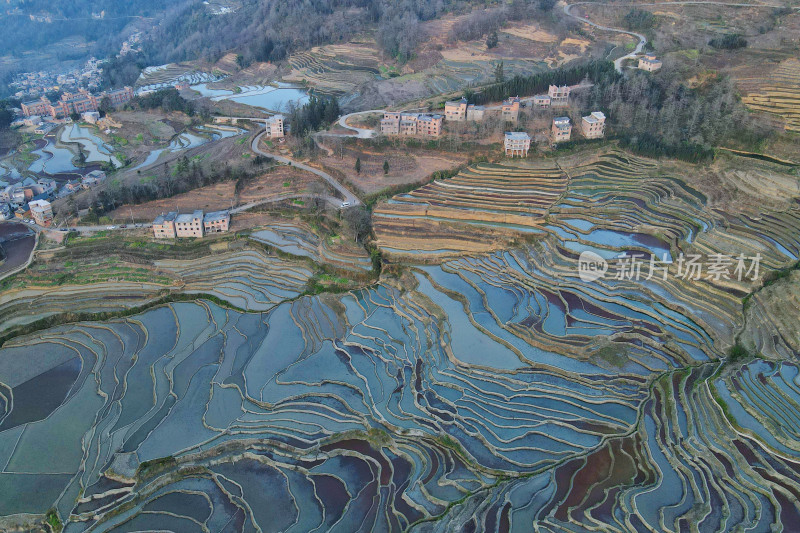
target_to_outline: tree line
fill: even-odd
[[[529,96],[542,93],[546,93],[550,85],[575,85],[585,78],[593,80],[610,77],[616,77],[613,63],[606,61],[593,61],[583,65],[539,73],[528,76],[517,75],[504,81],[492,84],[482,88],[477,92],[470,90],[465,91],[464,95],[472,104],[481,105],[502,100],[514,96]]]
[[[182,97],[177,89],[171,87],[158,90],[148,94],[136,96],[127,104],[128,107],[145,110],[160,109],[166,112],[179,111],[183,112],[190,116],[194,115],[196,110],[193,102],[189,101]]]
[[[312,131],[316,131],[323,127],[330,125],[337,120],[341,112],[337,98],[311,96],[308,102],[299,107],[291,107],[289,113],[288,117],[292,135],[301,137]]]
[[[721,76],[710,78],[697,87],[690,87],[667,69],[654,75],[634,70],[626,77],[608,75],[593,79],[594,85],[586,98],[585,107],[604,110],[615,131],[623,137],[624,144],[646,155],[663,155],[695,162],[713,157],[713,148],[728,142],[736,142],[752,147],[771,134],[772,130],[751,115],[740,99],[735,84],[731,79]]]
[[[261,156],[253,159],[249,168],[242,166],[232,167],[228,165],[212,165],[207,168],[183,155],[171,168],[167,163],[152,171],[155,175],[139,182],[130,184],[124,183],[114,186],[108,186],[97,192],[85,207],[90,209],[88,221],[90,222],[123,205],[131,204],[136,205],[150,201],[167,198],[201,187],[223,182],[236,181],[236,193],[241,191],[243,185],[265,172],[264,167],[272,162],[271,158]]]

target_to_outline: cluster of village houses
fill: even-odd
[[[130,87],[125,87],[121,89],[94,94],[85,89],[81,89],[76,93],[65,92],[57,102],[51,102],[45,95],[37,100],[26,102],[21,104],[22,113],[27,117],[36,116],[49,116],[55,119],[68,117],[74,113],[97,112],[103,99],[107,97],[113,106],[120,105],[128,102],[134,97],[134,90]]]
[[[385,112],[380,124],[381,134],[393,136],[407,136],[440,137],[445,119],[453,122],[482,121],[486,113],[486,107],[468,103],[466,98],[445,103],[444,114],[425,113]],[[77,94],[65,93],[58,102],[52,103],[45,97],[22,105],[25,125],[38,126],[37,133],[46,133],[47,124],[42,123],[42,115],[57,119],[67,117],[73,113],[80,113],[87,122],[96,123],[99,119],[99,102],[107,96],[114,105],[123,104],[133,98],[133,91],[129,86],[119,90],[94,95],[83,89]],[[29,178],[20,184],[7,186],[0,190],[0,218],[32,219],[41,226],[49,226],[54,218],[49,200],[56,196],[56,181],[41,177],[37,182]],[[207,234],[228,231],[231,215],[226,211],[218,211],[204,214],[200,209],[190,214],[167,213],[157,217],[152,224],[155,238],[202,237]],[[571,87],[550,85],[547,94],[534,96],[531,100],[533,109],[568,108]],[[504,151],[507,156],[527,157],[531,144],[531,137],[527,132],[509,131],[504,134]],[[599,110],[582,117],[579,127],[581,134],[588,139],[602,138],[605,133],[605,115]],[[568,116],[553,117],[549,135],[551,142],[558,143],[571,140],[573,126]],[[57,196],[63,196],[82,188],[89,188],[105,179],[105,172],[95,170],[82,177],[81,181],[67,182]],[[504,122],[517,123],[522,103],[520,97],[512,97],[503,102],[499,109]],[[275,115],[265,120],[265,136],[271,139],[281,139],[286,135],[284,115]],[[639,58],[638,69],[652,72],[660,69],[663,63],[650,53]]]
[[[392,136],[418,136],[435,138],[441,135],[444,121],[457,122],[473,121],[478,122],[483,120],[487,111],[485,107],[468,103],[466,97],[459,100],[445,102],[444,114],[392,112],[386,111],[380,123],[381,134]],[[534,109],[564,108],[569,105],[570,87],[551,85],[547,94],[534,96],[531,100]],[[532,138],[525,132],[511,131],[505,133],[504,145],[506,156],[527,156]],[[605,133],[605,115],[599,111],[595,111],[582,119],[581,132],[584,137],[591,139],[602,138]],[[552,122],[550,137],[553,143],[570,141],[572,129],[569,117],[555,117]],[[500,115],[504,122],[517,123],[522,104],[520,97],[513,97],[504,101],[500,107]]]
[[[479,122],[483,120],[487,111],[486,107],[469,103],[465,97],[458,100],[445,102],[444,114],[393,112],[385,112],[380,124],[380,133],[390,136],[406,136],[439,137],[443,130],[443,121],[460,122],[470,121]],[[565,85],[550,85],[547,94],[537,95],[530,99],[534,109],[568,108],[571,88]],[[504,148],[507,156],[527,156],[531,143],[531,137],[527,132],[509,131],[504,135]],[[594,111],[582,118],[580,124],[580,132],[586,139],[595,139],[604,137],[606,116],[600,111]],[[549,135],[552,144],[569,141],[572,136],[572,125],[569,116],[553,117]],[[519,117],[521,102],[520,97],[512,97],[503,102],[500,108],[500,115],[504,122],[516,123]],[[651,72],[661,69],[662,63],[653,54],[645,54],[639,61],[638,68]]]
[[[228,232],[230,224],[230,215],[228,211],[218,211],[205,213],[201,210],[196,210],[192,213],[182,214],[175,212],[159,215],[153,222],[152,226],[155,238],[163,239],[181,237],[189,237],[200,238],[209,234]]]
[[[18,91],[13,95],[17,98],[21,99],[34,97],[51,91],[64,90],[75,90],[81,87],[92,89],[98,88],[102,81],[102,65],[105,61],[92,57],[82,66],[58,72],[44,71],[26,72],[15,75],[9,87]]]
[[[468,103],[466,98],[445,103],[444,115],[431,113],[385,112],[380,124],[381,133],[390,136],[418,136],[435,138],[441,135],[444,121],[460,122],[471,121],[483,121],[486,111],[485,107]],[[190,214],[179,214],[175,212],[160,215],[153,221],[153,230],[155,238],[202,237],[207,234],[229,231],[230,215],[227,211],[218,211],[204,214],[202,210],[197,210]],[[531,100],[534,109],[568,108],[571,88],[567,86],[550,85],[547,94],[534,96]],[[527,132],[506,132],[504,140],[506,156],[527,156],[531,145],[531,138]],[[581,134],[588,139],[602,138],[605,133],[605,115],[600,111],[594,111],[581,119],[580,128]],[[572,125],[569,116],[553,118],[549,137],[553,143],[570,141],[572,133]],[[275,115],[265,120],[265,137],[272,139],[281,139],[286,135],[284,115]],[[512,97],[503,102],[499,109],[504,122],[517,123],[522,103],[520,97]],[[661,61],[648,54],[640,59],[638,68],[652,72],[661,68]]]
[[[106,126],[116,125],[108,118],[101,120],[99,110],[102,100],[107,97],[113,106],[125,104],[133,98],[134,92],[131,87],[125,87],[121,89],[94,94],[82,88],[76,93],[65,92],[57,102],[51,102],[45,95],[37,100],[29,101],[21,104],[21,113],[25,116],[11,123],[11,127],[28,126],[35,128],[34,133],[42,135],[46,134],[61,123],[70,121],[70,115],[79,114],[84,121],[102,126],[101,121],[105,120],[109,122]]]
[[[0,182],[3,186],[0,190],[0,220],[14,217],[23,220],[32,219],[39,225],[48,226],[52,220],[52,212],[49,201],[55,198],[63,197],[83,189],[89,189],[102,182],[106,179],[106,173],[101,170],[93,170],[85,175],[79,180],[71,180],[64,183],[59,190],[58,184],[55,180],[43,177],[36,179],[28,178],[17,184],[6,185]],[[34,202],[38,202],[39,211],[48,216],[36,217],[37,211],[32,208]]]

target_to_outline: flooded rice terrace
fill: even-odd
[[[275,85],[238,87],[237,91],[225,89],[217,89],[209,88],[206,83],[191,85],[192,89],[199,92],[201,96],[208,97],[213,101],[230,100],[247,105],[271,111],[286,111],[289,105],[301,106],[309,100],[307,89],[278,81]]]
[[[0,262],[0,276],[6,275],[24,265],[30,257],[35,245],[35,235],[33,231],[24,224],[15,222],[0,222]]]
[[[765,265],[782,266],[800,250],[800,209],[754,219],[727,217],[706,209],[705,198],[667,178],[644,179],[615,170],[604,175],[602,159],[563,182],[536,240],[505,249],[444,259],[437,264],[403,263],[399,274],[357,291],[309,296],[301,293],[311,273],[299,259],[323,260],[325,245],[296,226],[281,223],[249,237],[296,257],[267,272],[233,260],[223,268],[198,260],[182,267],[211,278],[195,300],[162,304],[129,317],[63,324],[9,340],[0,350],[0,516],[42,514],[53,508],[65,522],[64,531],[516,531],[547,530],[660,531],[749,529],[764,532],[797,522],[800,374],[795,360],[756,359],[725,366],[726,351],[743,327],[741,288],[704,283],[604,278],[588,284],[575,271],[578,251],[647,251],[672,257],[691,240],[713,250],[730,232],[764,256]],[[387,213],[387,227],[409,219]],[[541,181],[526,177],[531,198]],[[391,206],[426,200],[418,193]],[[659,223],[660,232],[644,232],[645,222]],[[477,216],[461,224],[486,224]]]

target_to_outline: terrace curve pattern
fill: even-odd
[[[234,309],[203,299],[165,304],[126,318],[61,325],[7,342],[0,351],[0,516],[23,524],[53,508],[65,523],[65,531],[516,531],[775,530],[800,521],[800,381],[796,359],[781,357],[795,345],[783,343],[751,360],[724,360],[724,354],[743,330],[762,343],[764,324],[753,318],[772,301],[767,290],[743,314],[742,299],[750,285],[732,280],[703,280],[602,278],[589,284],[578,277],[574,261],[580,252],[650,251],[674,257],[683,250],[724,251],[742,244],[763,255],[764,269],[784,267],[798,260],[800,217],[797,208],[751,215],[715,211],[705,196],[678,179],[661,175],[653,162],[610,151],[590,161],[564,160],[552,165],[479,165],[448,181],[436,182],[379,207],[385,220],[433,221],[454,246],[475,246],[466,236],[472,228],[490,226],[512,246],[488,246],[473,254],[437,254],[437,264],[409,264],[371,286],[341,294],[285,297],[262,309]],[[319,255],[320,247],[290,226],[260,237],[276,246]],[[478,187],[500,190],[492,202],[478,203]],[[188,279],[200,263],[172,265]],[[417,235],[397,226],[397,247]],[[388,228],[377,232],[384,243],[394,238]]]
[[[407,194],[397,195],[374,210],[374,227],[380,245],[386,251],[399,254],[423,252],[440,253],[467,251],[487,251],[503,243],[486,237],[489,233],[530,232],[543,225],[548,209],[558,201],[566,189],[568,179],[565,172],[551,162],[533,166],[488,164],[480,164],[462,171],[454,178],[434,181]]]
[[[210,257],[192,259],[166,259],[155,261],[151,268],[117,269],[104,276],[86,272],[67,284],[51,280],[33,278],[25,282],[13,280],[5,285],[0,296],[0,332],[61,313],[117,312],[153,302],[167,294],[201,294],[216,297],[236,308],[251,311],[265,311],[288,299],[294,298],[303,292],[312,272],[308,267],[252,249],[243,249],[229,252],[221,251]]]
[[[741,100],[752,109],[777,115],[783,118],[785,131],[800,132],[800,60],[791,58],[781,62],[775,69],[764,78],[754,78],[742,79],[738,82],[747,93]]]

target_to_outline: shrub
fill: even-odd
[[[651,29],[655,27],[657,22],[656,16],[648,11],[634,8],[629,11],[623,18],[625,26],[630,30],[638,30],[643,31]]]
[[[709,45],[717,49],[723,49],[732,50],[746,47],[748,44],[747,40],[740,34],[730,34],[720,38],[715,38],[709,41]]]

